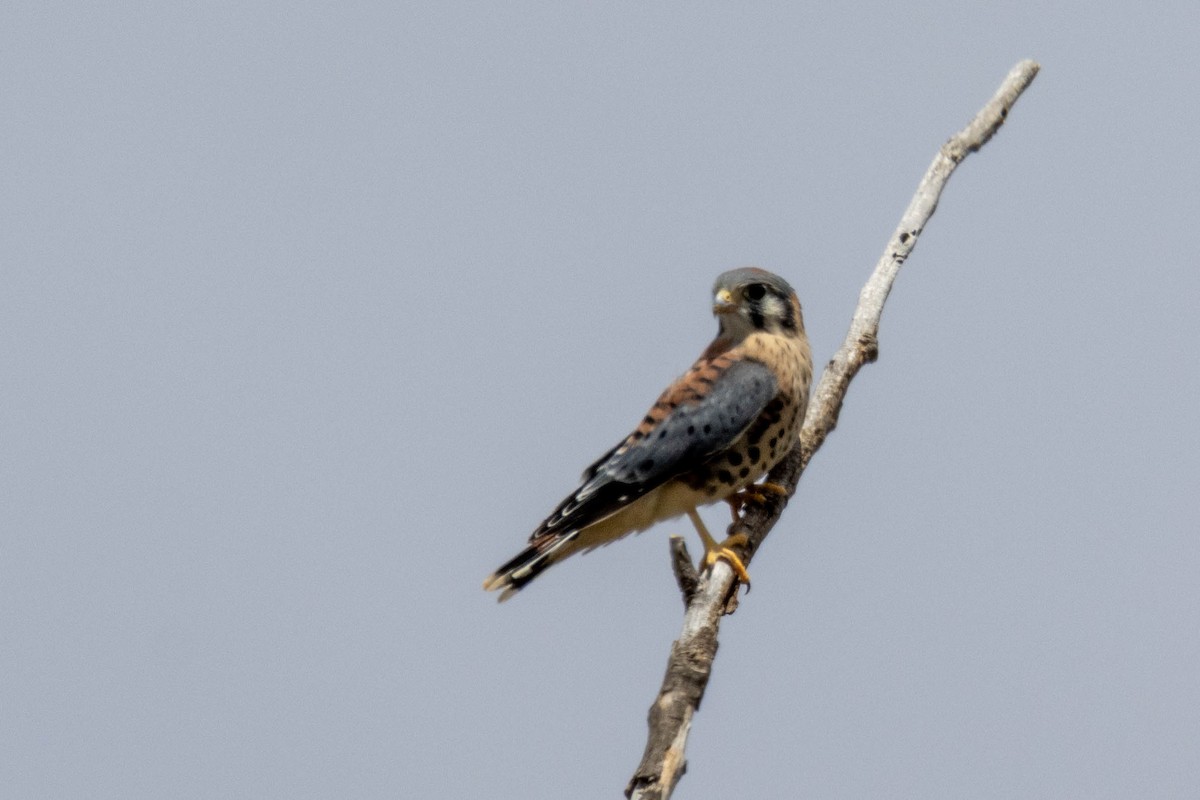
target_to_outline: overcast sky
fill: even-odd
[[[936,149],[977,111],[1021,57],[1044,66],[996,139],[959,169],[887,304],[879,359],[854,381],[842,417],[753,566],[754,590],[724,626],[713,679],[695,723],[679,798],[1108,798],[1193,796],[1200,785],[1200,320],[1200,157],[1200,5],[881,3],[807,11],[804,4],[602,4],[4,3],[0,39],[0,796],[15,798],[618,798],[644,747],[645,719],[683,613],[666,554],[671,531],[696,539],[685,518],[556,567],[503,607],[479,586],[713,337],[709,289],[718,272],[752,263],[785,275],[801,296],[818,366],[841,342],[859,291]]]

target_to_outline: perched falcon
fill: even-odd
[[[713,311],[720,325],[717,336],[691,368],[665,390],[635,430],[584,472],[579,485],[532,534],[526,547],[483,582],[486,590],[503,590],[499,600],[506,600],[553,564],[578,551],[586,551],[687,513],[705,544],[705,567],[720,559],[728,561],[742,582],[750,582],[745,567],[730,546],[744,542],[744,537],[732,537],[719,545],[708,533],[695,508],[723,500],[730,503],[735,517],[743,501],[773,486],[755,483],[788,453],[796,441],[806,408],[812,372],[811,355],[797,295],[784,279],[755,267],[724,272],[715,282]]]

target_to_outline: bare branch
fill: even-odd
[[[693,564],[684,539],[681,535],[675,534],[669,538],[672,561],[672,568],[682,595],[685,610],[695,595],[699,586],[699,575]]]
[[[778,519],[808,463],[836,425],[849,383],[864,364],[875,361],[878,355],[877,333],[884,305],[898,273],[935,210],[941,194],[955,168],[968,155],[985,145],[1004,123],[1011,107],[1036,76],[1040,65],[1028,60],[1016,64],[989,102],[962,131],[949,138],[933,160],[860,296],[847,336],[825,370],[812,395],[798,443],[788,456],[770,472],[768,480],[787,489],[787,498],[768,498],[762,503],[746,505],[741,521],[730,527],[748,535],[742,558],[747,565]],[[687,604],[681,637],[673,643],[663,684],[649,714],[649,734],[644,755],[626,789],[626,797],[642,800],[668,799],[686,768],[686,745],[691,722],[703,696],[717,649],[720,617],[737,607],[733,570],[722,559],[703,575],[699,586],[692,590],[679,578]],[[678,560],[678,549],[672,544],[673,559]]]

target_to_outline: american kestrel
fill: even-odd
[[[714,285],[713,312],[719,323],[719,333],[691,368],[666,389],[633,432],[583,472],[581,483],[532,534],[526,547],[483,582],[485,590],[503,590],[499,599],[505,601],[553,564],[578,551],[586,551],[687,513],[704,543],[706,568],[720,558],[728,561],[741,581],[750,583],[744,566],[731,547],[745,542],[739,535],[718,544],[706,529],[695,508],[720,501],[729,502],[735,519],[743,502],[774,486],[754,483],[785,457],[796,441],[807,405],[812,371],[811,355],[797,295],[785,280],[760,268],[743,268],[720,274]]]

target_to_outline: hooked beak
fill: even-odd
[[[733,313],[737,310],[737,306],[734,301],[732,293],[727,289],[721,289],[716,294],[714,298],[713,309],[713,313],[717,315]]]

